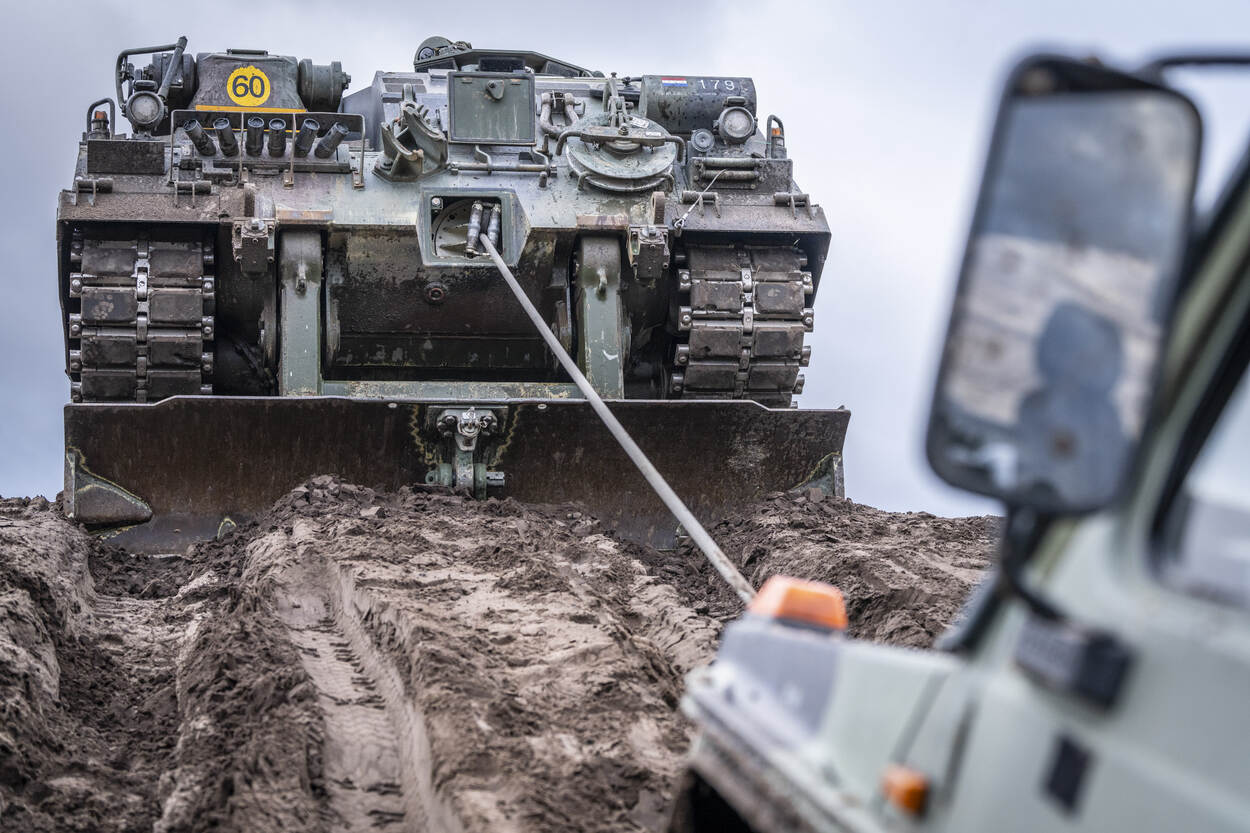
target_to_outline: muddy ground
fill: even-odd
[[[71,526],[43,499],[0,501],[0,831],[608,831],[660,829],[691,729],[676,709],[683,673],[712,657],[722,623],[738,614],[738,603],[689,547],[665,554],[621,541],[575,507],[532,507],[411,490],[384,495],[323,476],[285,496],[261,521],[167,559],[133,557]],[[853,636],[912,646],[925,646],[949,623],[987,563],[997,531],[994,519],[944,519],[921,513],[890,513],[812,493],[787,493],[713,528],[713,534],[755,585],[777,572],[832,581],[845,591]]]

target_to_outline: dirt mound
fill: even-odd
[[[162,814],[154,829],[158,833],[215,830],[268,832],[329,830],[318,794],[325,790],[321,756],[322,724],[314,689],[283,629],[257,600],[235,590],[224,591],[214,573],[206,573],[179,594],[200,609],[182,635],[177,664],[177,697],[180,717],[175,757],[162,780]]]
[[[331,810],[344,819],[393,818],[420,819],[419,830],[641,830],[657,828],[688,741],[688,728],[675,710],[682,674],[713,652],[716,624],[690,611],[673,589],[655,580],[629,552],[573,511],[408,491],[390,497],[322,478],[286,498],[244,547],[244,579],[274,605],[319,692],[326,720],[325,763]],[[370,738],[368,754],[357,747],[360,737]]]
[[[527,507],[508,501],[477,502],[417,489],[384,495],[323,476],[288,494],[260,521],[174,558],[138,558],[82,534],[41,501],[0,501],[0,830],[220,831],[607,831],[660,829],[691,731],[676,708],[684,672],[712,658],[720,628],[741,606],[695,551],[661,553],[620,541],[575,507]],[[994,519],[948,519],[882,512],[847,501],[780,494],[712,531],[755,585],[778,572],[833,581],[847,596],[852,635],[911,645],[926,644],[949,622],[986,563],[998,530]]]
[[[0,829],[7,831],[91,831],[306,830],[305,816],[321,812],[315,801],[299,804],[319,779],[319,714],[295,651],[272,618],[244,610],[249,601],[215,574],[177,558],[136,558],[86,536],[39,499],[0,502]],[[301,767],[291,749],[300,745],[299,716],[309,728],[305,745],[313,764]],[[304,682],[303,703],[292,692]]]
[[[779,495],[755,508],[748,517],[719,525],[715,533],[735,551],[740,567],[757,587],[771,575],[782,574],[822,580],[838,586],[846,596],[850,636],[892,644],[926,648],[954,621],[963,603],[990,563],[1002,530],[1000,517],[939,518],[928,513],[890,513],[845,500],[823,498],[817,491],[806,495]]]
[[[158,558],[132,554],[118,548],[108,546],[106,540],[94,546],[88,564],[96,590],[103,594],[148,599],[157,599],[174,595],[180,587],[195,575],[195,567],[179,555],[169,555]]]
[[[154,602],[97,595],[88,566],[94,543],[54,512],[44,499],[0,501],[0,829],[16,831],[149,831],[160,810],[156,784],[168,763],[177,722],[168,626]]]
[[[851,637],[898,645],[926,648],[955,619],[964,601],[989,565],[1001,533],[1000,517],[941,518],[927,513],[891,513],[812,490],[775,494],[736,517],[712,526],[711,535],[757,589],[767,578],[778,574],[824,581],[837,586],[845,595]],[[688,603],[722,622],[738,615],[741,605],[700,556],[687,545],[673,558],[659,554],[652,569],[681,590]]]

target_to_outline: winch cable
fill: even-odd
[[[749,583],[723,552],[611,412],[549,328],[546,322],[530,300],[487,236],[483,234],[480,238],[483,249],[490,257],[545,342],[615,439],[713,567],[746,604],[754,598],[755,592]]]

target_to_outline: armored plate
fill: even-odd
[[[311,476],[330,471],[357,483],[389,489],[423,481],[436,462],[437,447],[420,430],[429,409],[446,407],[412,402],[361,401],[322,397],[178,397],[152,405],[70,405],[65,408],[66,443],[77,460],[80,487],[94,490],[109,482],[147,503],[154,520],[123,532],[116,540],[124,546],[158,552],[213,535],[225,517],[239,523],[264,511],[279,497]],[[699,517],[713,521],[766,494],[824,478],[831,491],[841,491],[841,449],[849,411],[768,409],[749,401],[712,402],[623,401],[612,404],[613,412]],[[506,475],[506,483],[495,495],[536,503],[578,502],[629,539],[669,548],[675,541],[676,523],[585,401],[529,401],[512,402],[498,442],[487,451],[487,464]]]
[[[165,172],[167,143],[155,140],[115,139],[92,139],[87,142],[86,169],[88,174],[115,174],[160,175]]]
[[[535,144],[534,103],[534,79],[530,75],[510,73],[472,72],[454,72],[448,74],[448,102],[450,126],[448,137],[450,142],[490,145],[531,145]]]

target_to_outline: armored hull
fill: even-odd
[[[117,96],[132,131],[122,135],[109,99],[90,106],[72,188],[59,199],[58,238],[71,404],[66,409],[67,493],[75,518],[160,548],[247,515],[308,475],[333,470],[372,483],[426,483],[531,499],[582,499],[602,515],[631,520],[636,536],[663,544],[676,532],[663,511],[644,499],[628,500],[630,472],[614,484],[589,411],[476,241],[485,233],[602,398],[626,402],[638,439],[669,475],[689,482],[692,503],[711,513],[816,476],[840,491],[845,411],[791,411],[810,354],[804,344],[830,235],[821,209],[795,185],[781,121],[770,115],[759,127],[754,86],[749,77],[606,76],[532,52],[490,50],[432,38],[419,48],[412,72],[377,72],[370,86],[343,97],[349,79],[339,66],[256,52],[186,54],[184,42],[119,55]],[[191,483],[192,497],[165,500],[173,482]],[[128,62],[139,53],[154,56],[144,70]]]

